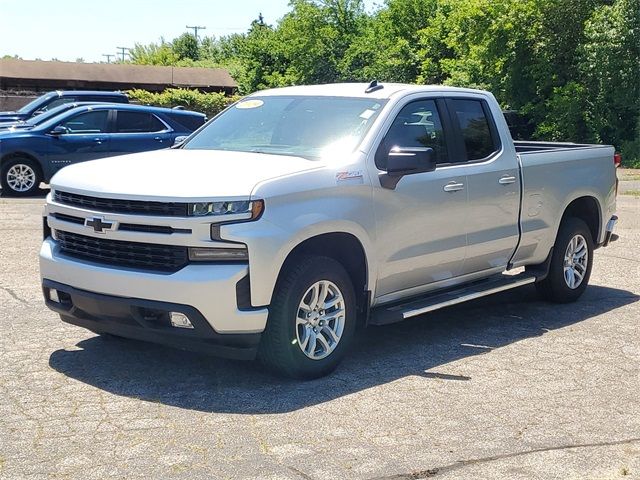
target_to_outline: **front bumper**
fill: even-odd
[[[248,276],[248,264],[191,264],[172,274],[153,273],[124,268],[113,268],[64,255],[55,241],[48,237],[42,244],[40,255],[40,269],[42,280],[54,282],[76,289],[112,297],[153,301],[192,307],[200,313],[215,334],[236,334],[259,333],[265,329],[268,312],[267,308],[238,308],[237,284]]]
[[[229,334],[220,334],[214,331],[199,311],[191,306],[132,298],[125,298],[89,292],[56,282],[43,279],[43,290],[46,306],[59,313],[62,320],[68,323],[85,328],[97,333],[107,333],[128,338],[156,343],[191,351],[235,359],[247,360],[255,358],[261,335],[260,333]],[[178,312],[188,316],[193,328],[177,328],[171,325],[168,312]],[[58,300],[53,302],[50,293],[54,289]]]

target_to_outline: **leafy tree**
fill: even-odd
[[[194,61],[199,59],[199,48],[198,41],[194,35],[190,33],[184,33],[174,40],[171,45],[172,51],[180,60],[187,59],[194,60]]]

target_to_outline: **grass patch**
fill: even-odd
[[[640,197],[640,190],[636,189],[631,189],[633,190],[628,190],[620,192],[621,195],[625,195],[634,196],[637,198]]]

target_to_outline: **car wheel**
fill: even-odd
[[[267,326],[262,338],[258,354],[261,361],[270,369],[276,373],[295,378],[308,379],[321,377],[333,371],[338,365],[347,351],[355,330],[357,310],[352,283],[348,274],[340,263],[328,257],[305,256],[297,259],[282,275],[278,282],[270,308]]]
[[[579,298],[587,287],[591,272],[593,259],[593,242],[590,230],[584,221],[573,217],[569,217],[563,221],[557,236],[547,277],[536,285],[539,294],[545,299],[559,303],[573,302]]]
[[[1,171],[1,180],[2,191],[4,195],[13,196],[28,196],[33,195],[38,191],[42,178],[38,164],[34,160],[23,157],[16,157],[3,164]]]

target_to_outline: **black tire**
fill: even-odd
[[[14,157],[5,162],[0,170],[0,182],[2,189],[3,196],[34,196],[39,190],[39,186],[43,179],[40,167],[37,162],[32,159],[25,157]],[[25,190],[16,190],[10,183],[8,178],[13,168],[21,165],[33,172],[33,184]]]
[[[265,366],[276,374],[301,379],[314,379],[328,374],[336,368],[347,352],[355,331],[357,311],[354,290],[349,276],[340,263],[328,257],[312,256],[302,256],[295,259],[283,273],[277,284],[269,311],[267,326],[260,343],[258,357]],[[335,347],[324,359],[313,359],[304,353],[298,341],[297,328],[305,329],[296,325],[300,303],[313,285],[322,281],[328,281],[336,286],[344,301],[344,325],[341,336]],[[318,338],[325,330],[319,327]],[[326,340],[330,335],[324,335]]]
[[[573,217],[569,217],[564,219],[560,227],[556,240],[549,269],[548,276],[542,281],[536,283],[537,290],[541,297],[547,300],[558,303],[567,303],[575,301],[582,295],[588,284],[591,272],[593,259],[593,241],[591,233],[587,225],[583,220]],[[565,255],[569,246],[569,242],[578,235],[582,236],[586,242],[587,254],[588,255],[585,273],[579,285],[575,288],[571,288],[568,284],[565,275],[564,267]]]

